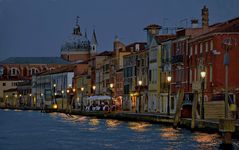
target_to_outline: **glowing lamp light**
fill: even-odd
[[[172,78],[171,76],[168,76],[167,79],[168,82],[171,82]]]
[[[32,95],[33,94],[29,94],[30,98]]]
[[[71,90],[67,89],[67,93],[71,92],[69,91]]]
[[[110,88],[113,88],[113,83],[110,83]]]
[[[55,87],[56,87],[56,84],[52,85]]]
[[[207,72],[203,71],[200,73],[202,78],[205,78],[206,74],[206,73]]]
[[[61,93],[64,94],[64,90],[62,90]]]
[[[84,87],[81,87],[81,91],[84,91]]]
[[[96,88],[95,84],[94,86],[93,84],[92,89],[95,90]]]
[[[76,90],[77,89],[73,88],[73,92],[76,92]]]
[[[53,109],[57,109],[58,108],[57,104],[53,104]]]
[[[139,86],[143,85],[142,84],[142,81],[140,79],[138,82]]]

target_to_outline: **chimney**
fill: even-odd
[[[198,28],[198,19],[192,19],[191,22],[191,27],[194,28]]]
[[[202,10],[202,15],[201,13],[202,17],[202,28],[204,29],[208,27],[209,25],[209,14],[208,9],[205,5]]]

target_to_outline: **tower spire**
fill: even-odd
[[[76,24],[73,30],[73,34],[76,35],[82,35],[80,30],[79,19],[81,17],[77,16],[76,19]]]
[[[93,29],[92,41],[91,39],[92,44],[98,45],[97,37],[96,36],[95,29]]]
[[[95,29],[93,29],[93,31],[91,43],[91,51],[90,52],[91,56],[94,56],[96,53],[98,44],[96,36]]]

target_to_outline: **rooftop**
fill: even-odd
[[[0,64],[69,64],[69,62],[62,59],[63,58],[57,57],[10,57],[2,61],[0,61]]]

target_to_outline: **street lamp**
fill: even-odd
[[[96,86],[94,85],[92,86],[93,92],[95,95]]]
[[[32,99],[32,94],[29,94],[29,103],[28,103],[30,106],[31,108],[31,104],[32,102],[31,103]]]
[[[64,90],[61,91],[62,95],[62,111],[63,109],[63,102],[64,94]]]
[[[53,93],[55,93],[51,95],[53,95],[53,104],[56,104],[56,84],[54,82],[53,87]]]
[[[40,94],[41,98],[42,110],[40,111],[44,111],[44,106],[43,93]],[[21,98],[21,95],[20,96]]]
[[[141,111],[141,91],[142,81],[140,80],[138,81],[139,89],[139,114]]]
[[[83,97],[84,87],[81,87],[81,111],[83,111]]]
[[[111,100],[113,97],[113,87],[114,87],[113,83],[110,83],[110,90],[111,94],[110,92],[111,96]]]
[[[170,115],[170,85],[172,78],[171,76],[167,76],[168,88],[168,95],[167,108],[167,115]]]
[[[202,96],[201,109],[201,119],[202,119],[206,118],[204,116],[204,92],[205,80],[206,72],[205,71],[201,71],[200,75],[201,74],[202,81],[201,86],[202,92]]]
[[[113,83],[110,83],[110,88],[113,88]]]
[[[222,43],[222,46],[225,50],[224,57],[225,73],[225,118],[228,118],[228,96],[229,98],[228,89],[228,73],[229,57],[229,50],[231,50],[236,44],[236,43],[235,39],[231,38],[225,38]]]

